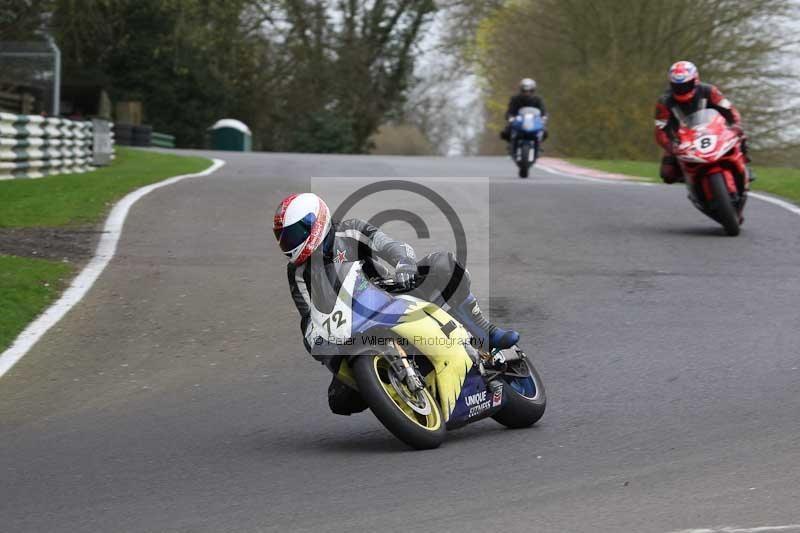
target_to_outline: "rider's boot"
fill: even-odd
[[[359,392],[341,382],[334,375],[328,390],[328,395],[329,407],[334,414],[349,416],[352,414],[365,410],[368,406],[361,396]]]
[[[517,344],[520,337],[519,333],[513,330],[508,330],[502,329],[489,322],[480,309],[474,295],[470,294],[460,305],[451,309],[451,311],[456,317],[466,328],[470,332],[477,343],[479,348],[485,349],[504,349],[509,348]]]

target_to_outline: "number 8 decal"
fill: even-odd
[[[714,149],[716,143],[717,137],[714,135],[706,135],[696,140],[696,147],[700,152],[705,153],[709,152]]]

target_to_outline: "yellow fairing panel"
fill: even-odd
[[[338,372],[336,374],[336,378],[348,386],[358,391],[358,388],[352,370],[349,365],[346,359],[342,358],[339,368]]]
[[[462,389],[465,378],[473,363],[464,347],[469,341],[469,333],[446,312],[434,304],[426,302],[420,302],[409,307],[399,324],[390,329],[394,332],[403,337],[430,360],[434,367],[435,377],[433,388],[438,397],[445,420],[449,419]]]

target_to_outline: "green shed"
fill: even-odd
[[[210,143],[211,149],[217,150],[238,151],[250,151],[252,147],[252,135],[250,130],[247,125],[236,119],[220,119],[209,129],[210,137]]]

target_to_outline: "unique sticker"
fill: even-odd
[[[468,415],[470,417],[475,416],[492,407],[492,399],[488,399],[486,389],[479,392],[465,397],[466,405],[470,407]]]

